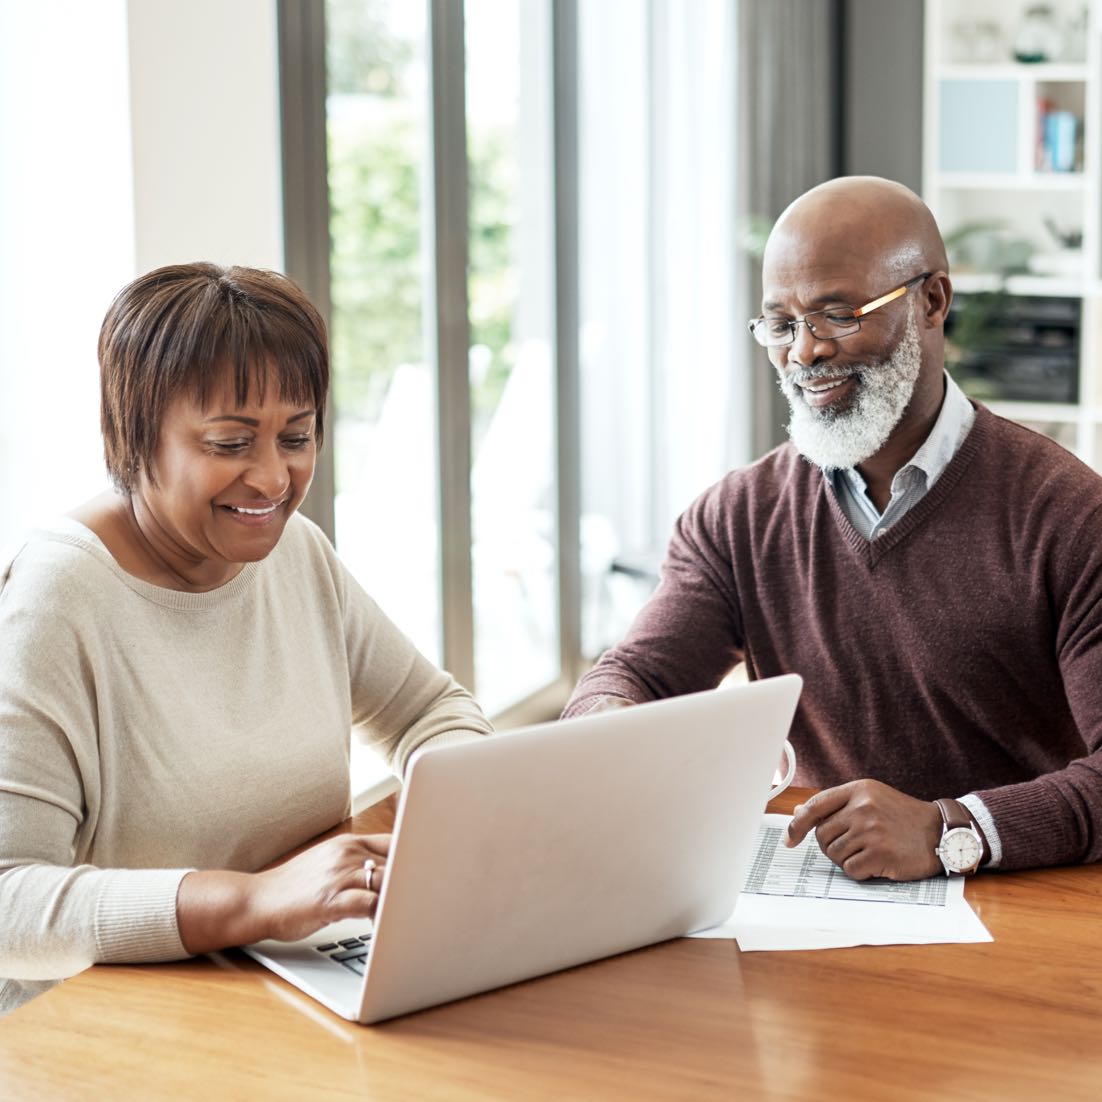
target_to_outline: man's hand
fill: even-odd
[[[852,879],[861,880],[878,877],[899,881],[922,879],[944,871],[934,851],[941,838],[942,820],[936,804],[910,797],[876,780],[864,779],[821,791],[805,803],[796,806],[786,841],[788,847],[796,846],[813,828],[822,851]]]

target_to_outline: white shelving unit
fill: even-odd
[[[1102,470],[1102,373],[1097,362],[1102,354],[1102,99],[1102,0],[1051,0],[1047,5],[1062,36],[1045,61],[1016,61],[1013,52],[1026,11],[1039,5],[1033,0],[927,0],[925,10],[924,195],[947,238],[966,226],[995,221],[1003,227],[993,235],[973,234],[970,249],[950,257],[953,285],[960,294],[1004,289],[1011,296],[1079,300],[1080,312],[1075,403],[1059,392],[1051,402],[1039,394],[1029,402],[985,400],[997,411],[1044,431]],[[1007,277],[1000,273],[998,240],[1029,252],[1028,271]],[[1049,228],[1082,234],[1079,249],[1063,248]],[[1070,120],[1074,118],[1074,142],[1069,146]]]

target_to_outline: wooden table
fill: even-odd
[[[1102,976],[1097,947],[1102,935],[1102,867],[981,875],[968,885],[966,894],[995,938],[993,943],[741,954],[733,941],[681,939],[371,1027],[347,1024],[237,952],[172,965],[95,967],[0,1021],[0,1098],[7,1102],[89,1099],[550,1099],[952,1099],[1097,1099],[1102,1097]],[[357,829],[383,830],[394,809],[393,799],[358,816]],[[774,810],[788,810],[797,794],[788,793]]]

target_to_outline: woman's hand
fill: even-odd
[[[344,918],[374,916],[390,844],[390,835],[357,835],[345,834],[317,844],[270,870],[255,874],[251,905],[262,918],[266,937],[289,941],[306,937],[326,925]],[[365,867],[366,861],[375,861],[375,868],[369,872]]]
[[[194,955],[265,939],[295,940],[308,936],[329,923],[348,917],[370,917],[375,913],[390,845],[390,834],[364,835],[342,834],[312,846],[270,870],[252,874],[223,871],[198,871],[183,877],[177,897],[177,920],[184,949]],[[370,860],[376,865],[369,873],[364,864]]]

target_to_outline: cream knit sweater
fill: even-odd
[[[471,695],[422,657],[342,566],[324,535],[305,518],[294,516],[273,553],[215,591],[188,594],[148,584],[123,572],[92,531],[68,519],[35,534],[0,571],[0,1013],[97,961],[146,962],[184,957],[174,907],[180,880],[192,868],[255,870],[348,815],[350,728],[376,747],[399,774],[415,749],[429,740],[452,741],[491,732]]]

